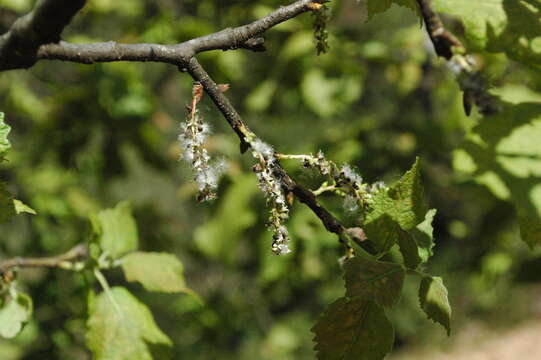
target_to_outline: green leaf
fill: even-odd
[[[0,181],[0,223],[6,222],[10,220],[16,214],[15,209],[14,203],[11,195],[7,189],[5,183]]]
[[[366,6],[368,15],[368,19],[371,19],[375,14],[382,13],[386,11],[390,8],[392,4],[394,4],[408,8],[419,14],[419,10],[417,5],[416,0],[366,0]]]
[[[491,52],[505,52],[511,59],[533,64],[541,64],[541,31],[540,20],[541,0],[528,0],[524,1],[512,0],[433,0],[436,11],[459,17],[463,22],[470,45],[477,50],[485,50]]]
[[[442,279],[438,277],[425,276],[421,281],[419,292],[419,298],[421,307],[430,319],[442,325],[447,330],[447,334],[450,335],[451,327],[450,329],[451,308],[448,299],[448,293],[446,288],[443,283]]]
[[[541,93],[535,91],[524,84],[505,83],[498,87],[490,88],[489,90],[490,94],[492,94],[498,97],[502,100],[511,104],[518,104],[528,102],[534,102],[541,103]]]
[[[399,249],[402,255],[404,262],[405,266],[410,269],[416,269],[423,261],[419,254],[420,250],[416,240],[411,234],[399,228],[398,235],[398,241]]]
[[[365,224],[364,229],[367,238],[379,253],[385,253],[396,243],[399,238],[399,232],[404,230],[401,230],[397,222],[392,219],[389,215],[383,213],[383,215]]]
[[[117,258],[129,252],[137,249],[138,245],[138,234],[136,224],[131,211],[131,205],[127,202],[121,202],[114,208],[100,211],[93,220],[93,224],[99,235],[98,241],[103,251],[107,252],[112,258]]]
[[[420,165],[420,161],[418,157],[411,169],[404,174],[400,180],[386,191],[380,191],[375,195],[371,211],[367,215],[365,225],[369,226],[370,223],[385,215],[389,216],[390,218],[398,223],[403,230],[410,230],[423,221],[426,213],[428,209],[423,196],[424,191],[421,184]]]
[[[344,266],[346,287],[346,297],[358,297],[364,300],[368,300],[375,301],[378,305],[388,307],[395,305],[398,301],[400,297],[405,274],[404,270],[401,265],[389,262],[371,260],[360,257],[354,257],[346,262]]]
[[[433,238],[433,231],[432,222],[436,213],[436,209],[431,209],[426,213],[425,220],[409,231],[398,230],[398,240],[399,248],[406,266],[411,269],[416,269],[421,263],[425,263],[433,254],[432,249],[434,245]]]
[[[158,327],[154,321],[151,313],[145,305],[140,302],[126,289],[122,287],[114,287],[110,291],[99,294],[94,300],[87,324],[88,330],[86,337],[87,345],[94,355],[95,360],[152,360],[152,350],[157,346],[171,346],[171,341]]]
[[[13,298],[3,305],[0,309],[0,336],[7,338],[12,338],[21,332],[24,326],[29,320],[33,310],[32,299],[27,295],[22,293],[18,293],[15,298]]]
[[[494,116],[485,118],[481,123],[470,130],[465,140],[453,155],[453,163],[455,170],[469,175],[476,182],[489,188],[492,193],[498,198],[512,202],[517,210],[522,238],[532,248],[537,245],[541,245],[541,144],[538,140],[541,136],[541,103],[526,103],[514,104],[504,103],[502,112]]]
[[[7,125],[4,121],[4,113],[0,111],[0,162],[4,160],[4,159],[11,147],[11,145],[8,139],[8,135],[11,129],[9,125]]]
[[[435,215],[437,211],[436,209],[431,209],[426,213],[424,221],[419,224],[414,228],[408,231],[415,240],[418,250],[418,254],[420,258],[422,263],[426,262],[433,254],[432,248],[434,247],[432,222]]]
[[[122,268],[127,281],[133,282],[136,281],[141,283],[146,290],[170,293],[185,292],[190,292],[186,285],[183,273],[183,265],[174,255],[166,253],[138,252],[133,252],[122,258]]]
[[[16,213],[19,214],[23,213],[27,213],[35,215],[37,214],[35,210],[30,207],[22,202],[22,201],[15,199],[14,198],[13,202],[15,210]]]
[[[422,261],[428,258],[427,252],[431,253],[431,231],[429,238],[426,230],[413,230],[411,239],[403,230],[412,230],[423,221],[427,212],[427,208],[424,198],[420,175],[420,161],[418,157],[411,169],[403,175],[400,180],[386,191],[381,191],[376,194],[365,222],[364,229],[368,239],[380,253],[385,253],[398,241],[401,245],[401,250],[408,256],[407,263],[408,267],[418,265],[418,260],[414,254],[416,252],[423,253]],[[425,250],[416,250],[420,246]]]
[[[383,309],[373,302],[364,300],[358,297],[352,298],[343,297],[331,304],[321,316],[312,330],[316,335],[314,339],[316,343],[317,358],[321,360],[382,360],[392,349],[394,338],[394,330]]]

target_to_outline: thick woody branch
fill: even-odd
[[[443,57],[448,60],[450,60],[454,54],[453,47],[463,48],[463,46],[459,40],[450,32],[445,28],[438,14],[433,10],[431,0],[417,0],[422,16],[426,25],[427,31],[436,51],[437,55]]]
[[[72,18],[85,4],[85,0],[39,0],[34,9],[26,15],[16,20],[7,32],[0,37],[0,70],[6,70],[20,68],[27,68],[33,66],[38,59],[37,54],[39,47],[44,44],[59,42],[61,33],[65,26],[69,24]]]
[[[193,58],[188,63],[187,70],[193,78],[195,80],[202,84],[205,91],[221,112],[231,127],[237,134],[241,141],[241,149],[245,151],[249,148],[249,139],[254,136],[229,100],[195,58]],[[277,177],[281,179],[284,186],[288,192],[292,192],[300,201],[308,206],[319,218],[327,230],[340,236],[342,236],[345,230],[344,226],[328,211],[319,203],[315,195],[309,190],[295,182],[278,163],[274,169],[276,173]]]
[[[219,49],[226,50],[233,49],[229,45],[222,47],[200,49],[189,43],[196,39],[183,43],[171,45],[149,44],[121,44],[113,41],[87,44],[83,44],[71,43],[62,41],[55,44],[47,44],[40,47],[37,56],[39,60],[58,60],[88,64],[92,64],[98,62],[116,62],[121,61],[144,62],[158,62],[176,65],[185,63],[196,52]],[[264,39],[259,37],[257,38],[252,38],[238,45],[236,48],[248,49],[254,51],[264,51]]]
[[[79,244],[66,252],[57,256],[37,258],[26,258],[18,257],[6,260],[0,262],[0,275],[4,274],[13,268],[18,267],[35,267],[58,268],[71,269],[73,264],[73,263],[85,260],[88,256],[88,250],[87,246],[83,244]]]
[[[119,44],[115,42],[108,42],[88,44],[78,44],[52,41],[48,44],[41,43],[33,62],[20,62],[19,66],[15,61],[10,61],[10,67],[2,66],[2,58],[0,54],[0,70],[30,67],[38,60],[58,60],[89,64],[97,62],[130,61],[147,61],[167,63],[178,65],[186,64],[191,57],[201,52],[213,50],[227,50],[243,48],[255,51],[264,51],[263,39],[259,36],[269,29],[281,23],[308,11],[316,11],[321,3],[328,0],[300,0],[289,5],[281,7],[268,15],[249,24],[233,28],[228,28],[212,34],[197,38],[178,44],[169,45],[151,44]]]

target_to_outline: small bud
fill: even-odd
[[[223,93],[227,91],[230,87],[230,85],[228,84],[218,84],[218,89]]]
[[[323,5],[319,3],[313,2],[312,2],[307,5],[307,6],[310,10],[315,11],[317,11],[321,9]]]

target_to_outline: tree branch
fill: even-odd
[[[241,141],[241,151],[244,152],[250,147],[250,140],[256,136],[243,121],[234,107],[218,86],[199,63],[196,58],[191,58],[188,64],[187,70],[194,80],[199,82],[211,99],[221,112],[231,127],[236,133]],[[342,242],[342,238],[346,229],[334,216],[319,203],[316,197],[313,193],[296,182],[289,176],[278,162],[274,168],[278,178],[282,180],[282,184],[288,192],[292,192],[301,202],[308,206],[321,221],[327,230],[338,235]],[[343,243],[347,247],[350,245]]]
[[[65,26],[69,24],[72,18],[85,4],[85,0],[39,0],[34,9],[26,15],[16,20],[7,32],[0,37],[0,71],[19,68],[27,68],[33,66],[38,59],[37,56],[38,48],[43,44],[59,42],[61,33]]]
[[[417,0],[423,18],[427,28],[427,31],[436,51],[437,55],[443,57],[448,60],[450,60],[454,54],[453,47],[463,48],[463,46],[459,40],[450,32],[445,28],[438,14],[433,10],[431,0]]]
[[[0,70],[31,67],[37,60],[58,60],[89,64],[97,62],[130,61],[145,61],[160,62],[178,65],[187,63],[191,57],[201,52],[213,50],[227,50],[243,48],[255,51],[264,51],[264,39],[258,36],[269,29],[281,23],[308,11],[317,11],[320,6],[315,6],[329,0],[300,0],[289,5],[281,7],[268,15],[249,24],[233,28],[228,28],[212,34],[197,38],[178,44],[171,45],[149,44],[119,44],[114,41],[89,44],[78,44],[65,42],[49,41],[51,44],[40,43],[39,49],[32,48],[34,52],[32,61],[26,61],[16,58],[4,61],[3,57],[7,56],[0,51]],[[59,0],[50,2],[62,2]]]
[[[18,257],[6,260],[0,262],[0,275],[4,274],[13,268],[18,267],[35,267],[58,268],[71,269],[74,262],[85,260],[88,256],[88,247],[84,244],[79,244],[62,254],[53,257],[33,258],[24,258]]]

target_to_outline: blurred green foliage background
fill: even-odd
[[[318,314],[344,291],[338,259],[342,251],[335,236],[326,232],[316,217],[304,206],[295,204],[289,224],[295,253],[279,258],[270,252],[271,234],[263,227],[268,213],[251,170],[251,159],[238,153],[238,140],[207,97],[199,110],[215,132],[206,145],[213,155],[226,157],[230,167],[219,188],[219,199],[209,204],[197,204],[189,167],[178,161],[180,149],[176,139],[191,96],[191,79],[169,65],[149,63],[121,63],[86,65],[42,61],[28,71],[20,70],[0,73],[0,109],[13,129],[10,138],[14,148],[0,174],[15,195],[37,211],[38,216],[20,216],[0,227],[0,257],[41,256],[60,253],[85,240],[90,232],[89,215],[126,199],[134,206],[143,251],[171,251],[184,262],[188,284],[203,298],[203,306],[189,296],[147,293],[138,285],[128,285],[152,310],[157,322],[174,342],[174,359],[313,359],[311,328]],[[505,327],[535,314],[540,317],[541,251],[530,251],[520,239],[512,205],[494,197],[487,189],[453,171],[452,152],[480,117],[464,115],[460,90],[443,61],[437,60],[417,17],[409,10],[397,7],[367,22],[362,1],[333,1],[329,54],[316,56],[311,28],[312,18],[307,14],[276,27],[266,34],[267,53],[252,53],[245,50],[204,53],[198,58],[217,82],[232,84],[228,94],[250,127],[283,154],[324,151],[330,160],[353,165],[366,180],[393,182],[421,155],[429,206],[439,209],[434,224],[436,247],[428,269],[444,278],[452,300],[455,330],[474,320]],[[286,2],[273,0],[251,1],[184,0],[128,1],[91,0],[64,33],[64,40],[79,42],[99,41],[176,43],[257,19]],[[14,341],[0,340],[1,359],[89,359],[84,343],[85,294],[81,277],[71,272],[30,269],[20,272],[20,284],[34,298],[35,318]],[[509,60],[503,55],[482,54],[477,57],[498,94],[527,94],[532,101],[541,102],[541,71]],[[425,319],[417,305],[416,284],[406,284],[405,294],[392,316],[397,332],[397,346],[445,343],[443,330]],[[4,31],[16,17],[30,10],[34,0],[0,0],[0,31]],[[313,188],[319,185],[316,178],[292,162],[284,165],[300,181]],[[356,220],[343,214],[341,203],[329,197],[322,201],[349,225]],[[124,283],[118,271],[106,273],[111,283]],[[448,18],[450,27],[460,35],[461,25]]]

